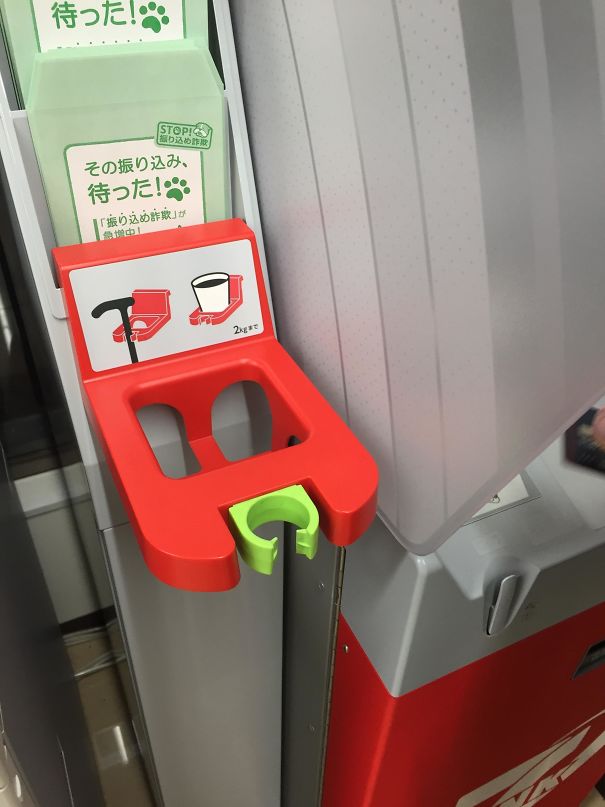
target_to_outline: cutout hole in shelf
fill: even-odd
[[[242,381],[227,387],[215,400],[212,407],[212,429],[214,438],[225,458],[231,462],[236,462],[271,450],[273,425],[270,405],[265,392],[261,385],[252,381]]]
[[[164,475],[170,478],[179,479],[198,473],[201,469],[200,464],[190,445],[181,413],[173,407],[162,404],[154,404],[143,407],[136,412],[137,418],[153,451],[155,457]]]

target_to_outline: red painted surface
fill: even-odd
[[[200,591],[226,590],[238,584],[239,572],[236,547],[226,521],[229,506],[292,484],[303,484],[319,509],[321,528],[330,541],[343,546],[354,541],[367,529],[375,513],[378,475],[375,462],[275,338],[254,234],[242,221],[234,220],[57,249],[53,252],[64,290],[71,331],[90,415],[103,444],[108,463],[134,527],[147,565],[160,580],[178,588]],[[264,325],[262,335],[97,373],[92,370],[70,283],[70,273],[82,268],[129,260],[244,239],[251,241]],[[273,416],[273,450],[232,464],[224,457],[212,434],[211,410],[214,400],[226,387],[241,381],[255,381],[264,388]],[[167,404],[182,413],[190,443],[203,471],[182,479],[169,479],[162,473],[136,416],[137,409],[154,404]],[[292,435],[303,442],[287,448]]]
[[[605,603],[396,699],[390,695],[344,619],[340,622],[323,807],[534,807],[577,807],[605,772],[605,664],[574,679],[574,673],[588,648],[605,638]],[[506,775],[495,784],[490,794],[483,787]],[[484,795],[469,796],[480,787]],[[534,758],[533,764],[513,770]]]
[[[170,304],[170,291],[165,289],[160,290],[138,289],[131,292],[134,301],[129,318],[132,330],[132,340],[140,342],[147,341],[160,331],[171,319]],[[120,325],[113,333],[113,341],[118,342],[124,342],[126,338],[124,326]]]

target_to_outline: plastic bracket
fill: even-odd
[[[294,485],[234,505],[229,509],[230,525],[241,557],[251,568],[260,573],[268,575],[272,574],[278,553],[278,538],[264,539],[257,536],[255,532],[261,525],[274,521],[282,521],[291,523],[298,527],[296,534],[296,552],[312,560],[318,551],[319,513],[315,505],[302,485]]]

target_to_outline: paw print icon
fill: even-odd
[[[163,27],[169,24],[170,19],[167,15],[165,6],[157,4],[152,0],[145,5],[140,5],[139,12],[142,17],[142,27],[150,30],[157,34],[160,33]]]
[[[191,193],[191,190],[186,180],[175,177],[164,182],[164,186],[166,190],[166,198],[173,199],[179,202],[183,201],[185,196]]]

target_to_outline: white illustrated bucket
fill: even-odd
[[[216,313],[224,311],[230,305],[230,277],[227,273],[217,272],[203,275],[196,278],[192,281],[192,286],[198,302],[200,310],[204,313]]]

